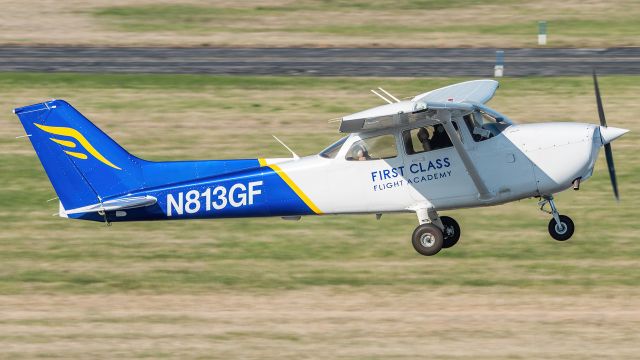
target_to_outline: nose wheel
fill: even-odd
[[[548,229],[550,234],[555,240],[560,241],[564,241],[569,239],[573,235],[574,229],[574,225],[572,220],[567,216],[563,215],[559,215],[559,224],[554,218],[549,222]]]
[[[554,202],[553,197],[549,196],[540,202],[541,207],[540,208],[541,211],[551,214],[553,217],[550,221],[548,225],[548,230],[552,238],[558,241],[565,241],[572,237],[575,228],[573,222],[570,217],[564,215],[560,215],[556,207]],[[544,210],[544,208],[547,203],[550,205],[551,211]]]

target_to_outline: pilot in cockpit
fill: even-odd
[[[425,127],[421,127],[418,131],[417,135],[418,139],[422,145],[424,151],[429,151],[431,150],[431,146],[429,138],[429,134]]]
[[[367,152],[362,146],[358,146],[355,150],[352,158],[358,161],[362,161],[369,160],[369,157]]]

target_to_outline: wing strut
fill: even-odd
[[[477,188],[480,200],[488,200],[494,197],[490,192],[480,176],[478,171],[462,143],[451,121],[451,111],[442,109],[439,109],[436,116],[442,123],[456,150],[473,181],[476,188]]]

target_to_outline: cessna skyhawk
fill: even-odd
[[[600,125],[581,123],[553,123],[519,124],[485,105],[493,96],[499,85],[495,80],[478,80],[459,83],[424,93],[403,102],[382,89],[377,93],[387,104],[342,117],[339,129],[345,136],[316,155],[287,158],[273,158],[156,162],[140,159],[126,151],[64,100],[54,100],[14,109],[18,116],[60,200],[59,216],[69,218],[107,222],[192,219],[202,218],[281,217],[294,220],[307,215],[343,214],[377,214],[400,212],[415,212],[419,224],[413,233],[412,243],[418,254],[432,255],[457,243],[461,233],[458,223],[450,217],[439,216],[438,212],[454,209],[495,205],[539,196],[542,210],[548,203],[552,217],[547,230],[555,240],[564,241],[574,234],[574,224],[568,216],[559,214],[552,195],[570,188],[576,189],[592,175],[600,148],[604,147],[615,198],[618,194],[611,147],[611,142],[629,131],[607,126],[595,73],[594,80]]]

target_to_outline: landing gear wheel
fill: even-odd
[[[446,216],[441,216],[440,219],[444,225],[443,238],[443,248],[449,248],[453,246],[457,243],[460,238],[461,232],[460,227],[456,220],[450,217]]]
[[[574,232],[574,224],[572,220],[567,216],[563,215],[559,215],[560,223],[556,223],[555,219],[553,217],[549,223],[548,228],[550,234],[555,240],[560,241],[564,241],[570,239]]]
[[[419,253],[426,256],[431,256],[436,254],[443,248],[443,233],[438,227],[432,224],[421,224],[414,230],[412,238],[412,243],[415,250]]]

